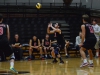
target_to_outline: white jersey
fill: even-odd
[[[81,43],[81,39],[79,35],[78,37],[77,35],[75,44],[76,46],[79,45]]]
[[[99,41],[99,37],[100,29],[99,25],[95,24],[97,25],[92,25],[94,30],[94,33],[97,39],[97,41]]]

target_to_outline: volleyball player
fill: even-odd
[[[60,29],[60,26],[62,26],[58,23],[55,24],[55,27],[52,26],[52,24],[51,22],[48,26],[47,31],[48,34],[52,34],[56,33],[56,38],[58,46],[55,47],[53,52],[52,53],[53,56],[54,54],[53,59],[54,57],[53,63],[56,63],[57,62],[56,57],[57,55],[60,60],[60,63],[64,63],[64,62],[61,57],[59,52],[59,48],[60,50],[65,47],[65,40],[63,38],[62,33]],[[50,30],[51,27],[53,30]],[[55,55],[56,55],[56,56],[55,57]]]
[[[82,33],[82,39],[80,45],[81,49],[80,47],[80,53],[83,59],[83,62],[80,67],[83,67],[88,65],[90,66],[88,67],[93,67],[93,56],[92,51],[95,45],[97,40],[96,39],[95,35],[94,34],[94,30],[92,26],[89,22],[90,22],[90,19],[88,15],[84,15],[82,16],[83,24],[81,27]],[[89,63],[89,65],[87,59],[86,58],[85,52],[83,52],[87,49],[88,50],[90,58]],[[85,39],[85,43],[84,41]]]
[[[1,13],[0,16],[0,49],[1,51],[0,52],[3,52],[6,57],[10,56],[10,70],[15,73],[19,73],[14,69],[14,60],[15,58],[14,53],[10,45],[9,44],[10,35],[9,26],[3,23],[2,24],[3,19],[3,15]]]

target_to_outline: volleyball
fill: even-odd
[[[40,9],[42,5],[40,4],[42,3],[37,3],[36,6],[37,9]]]

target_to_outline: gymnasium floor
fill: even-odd
[[[82,68],[79,67],[81,62],[81,59],[79,58],[67,58],[69,59],[64,59],[65,63],[66,64],[62,64],[56,63],[58,64],[53,64],[51,63],[52,59],[46,60],[40,60],[26,61],[16,61],[15,63],[15,67],[19,72],[20,74],[17,75],[100,75],[100,58],[96,59],[94,59],[94,68],[90,68],[86,67]],[[7,72],[9,68],[9,62],[0,62],[0,75],[13,75],[15,74],[11,74],[9,73],[10,74],[5,73],[5,74],[2,72]],[[24,73],[25,72],[27,73]],[[29,72],[31,73],[28,73]]]

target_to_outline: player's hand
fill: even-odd
[[[51,26],[50,22],[48,25],[48,28],[52,27]]]
[[[48,28],[52,27],[50,26],[52,25],[48,25]]]
[[[84,44],[82,43],[80,43],[79,46],[80,47]]]
[[[51,28],[52,27],[52,23],[50,23]]]
[[[19,48],[19,45],[15,45],[16,48]]]
[[[49,50],[49,47],[47,47],[47,50]]]
[[[69,41],[66,41],[66,44],[69,44]]]
[[[15,45],[12,45],[12,47],[15,47]]]

